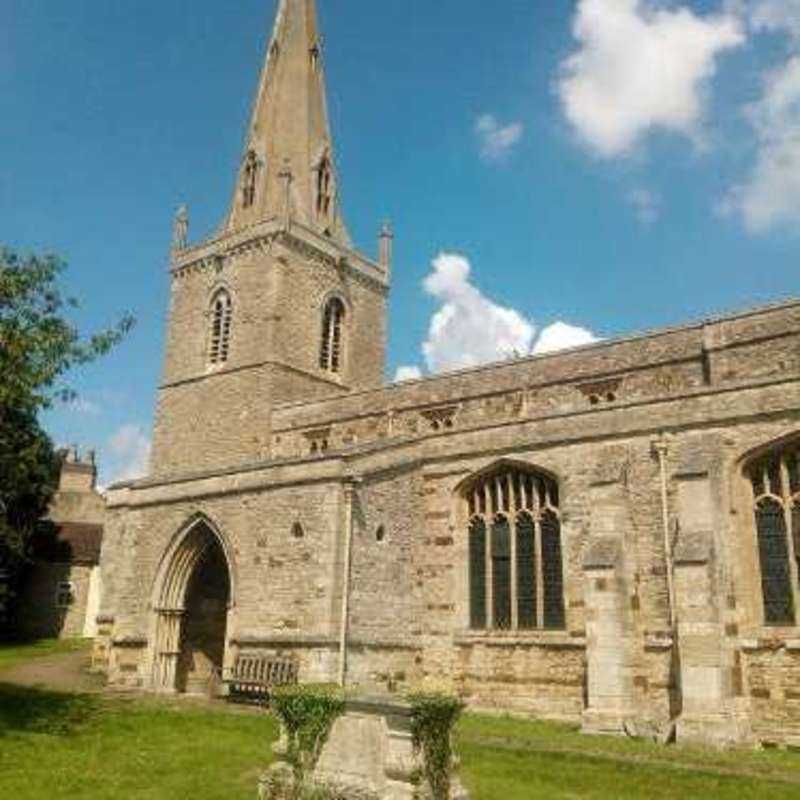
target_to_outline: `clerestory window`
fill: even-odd
[[[322,370],[334,373],[340,373],[343,361],[343,329],[345,314],[345,306],[340,298],[331,298],[327,303],[323,313],[319,365]]]
[[[796,625],[796,612],[800,591],[798,581],[800,550],[800,443],[772,453],[750,464],[746,469],[753,488],[755,527],[758,549],[765,624],[770,625]]]
[[[233,307],[230,295],[226,290],[221,290],[215,294],[211,304],[211,324],[209,346],[209,363],[214,364],[222,364],[228,361],[230,350],[230,342],[233,314]]]
[[[477,481],[468,489],[466,498],[469,509],[469,586],[470,628],[475,629],[523,630],[538,629],[564,629],[565,623],[562,541],[558,486],[553,479],[536,471],[522,468],[503,467]]]

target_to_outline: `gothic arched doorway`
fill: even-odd
[[[221,539],[207,519],[199,518],[178,538],[165,559],[157,589],[153,687],[156,691],[169,692],[208,693],[224,666],[228,617],[232,594],[232,580],[229,560]]]

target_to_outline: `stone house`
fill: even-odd
[[[313,0],[281,0],[228,215],[213,239],[188,247],[185,212],[176,219],[163,379],[159,390],[150,475],[110,489],[102,558],[103,586],[95,659],[115,685],[157,692],[197,691],[244,652],[284,654],[298,660],[302,680],[388,686],[433,683],[460,691],[472,705],[580,722],[586,731],[662,730],[674,723],[679,738],[719,742],[800,741],[800,505],[800,302],[795,301],[550,355],[523,358],[395,385],[383,385],[387,298],[391,279],[392,233],[382,228],[377,260],[354,250],[342,216],[332,140],[327,119],[322,56]]]
[[[53,524],[52,532],[37,537],[33,544],[33,562],[25,581],[21,605],[21,629],[25,636],[35,638],[91,638],[95,637],[100,598],[100,554],[105,514],[105,499],[96,489],[97,472],[94,453],[90,451],[81,456],[74,447],[63,451],[59,486],[51,504],[48,517]]]

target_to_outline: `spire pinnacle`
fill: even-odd
[[[338,181],[328,118],[322,47],[318,26],[315,0],[280,0],[275,24],[258,90],[227,223],[228,229],[233,230],[274,218],[299,222],[348,246],[349,239],[340,211]]]

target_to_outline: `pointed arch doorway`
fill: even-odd
[[[164,559],[157,584],[154,607],[156,612],[153,687],[156,692],[202,694],[210,692],[225,663],[226,640],[233,595],[233,578],[230,559],[224,541],[207,517],[198,517],[177,538]]]

